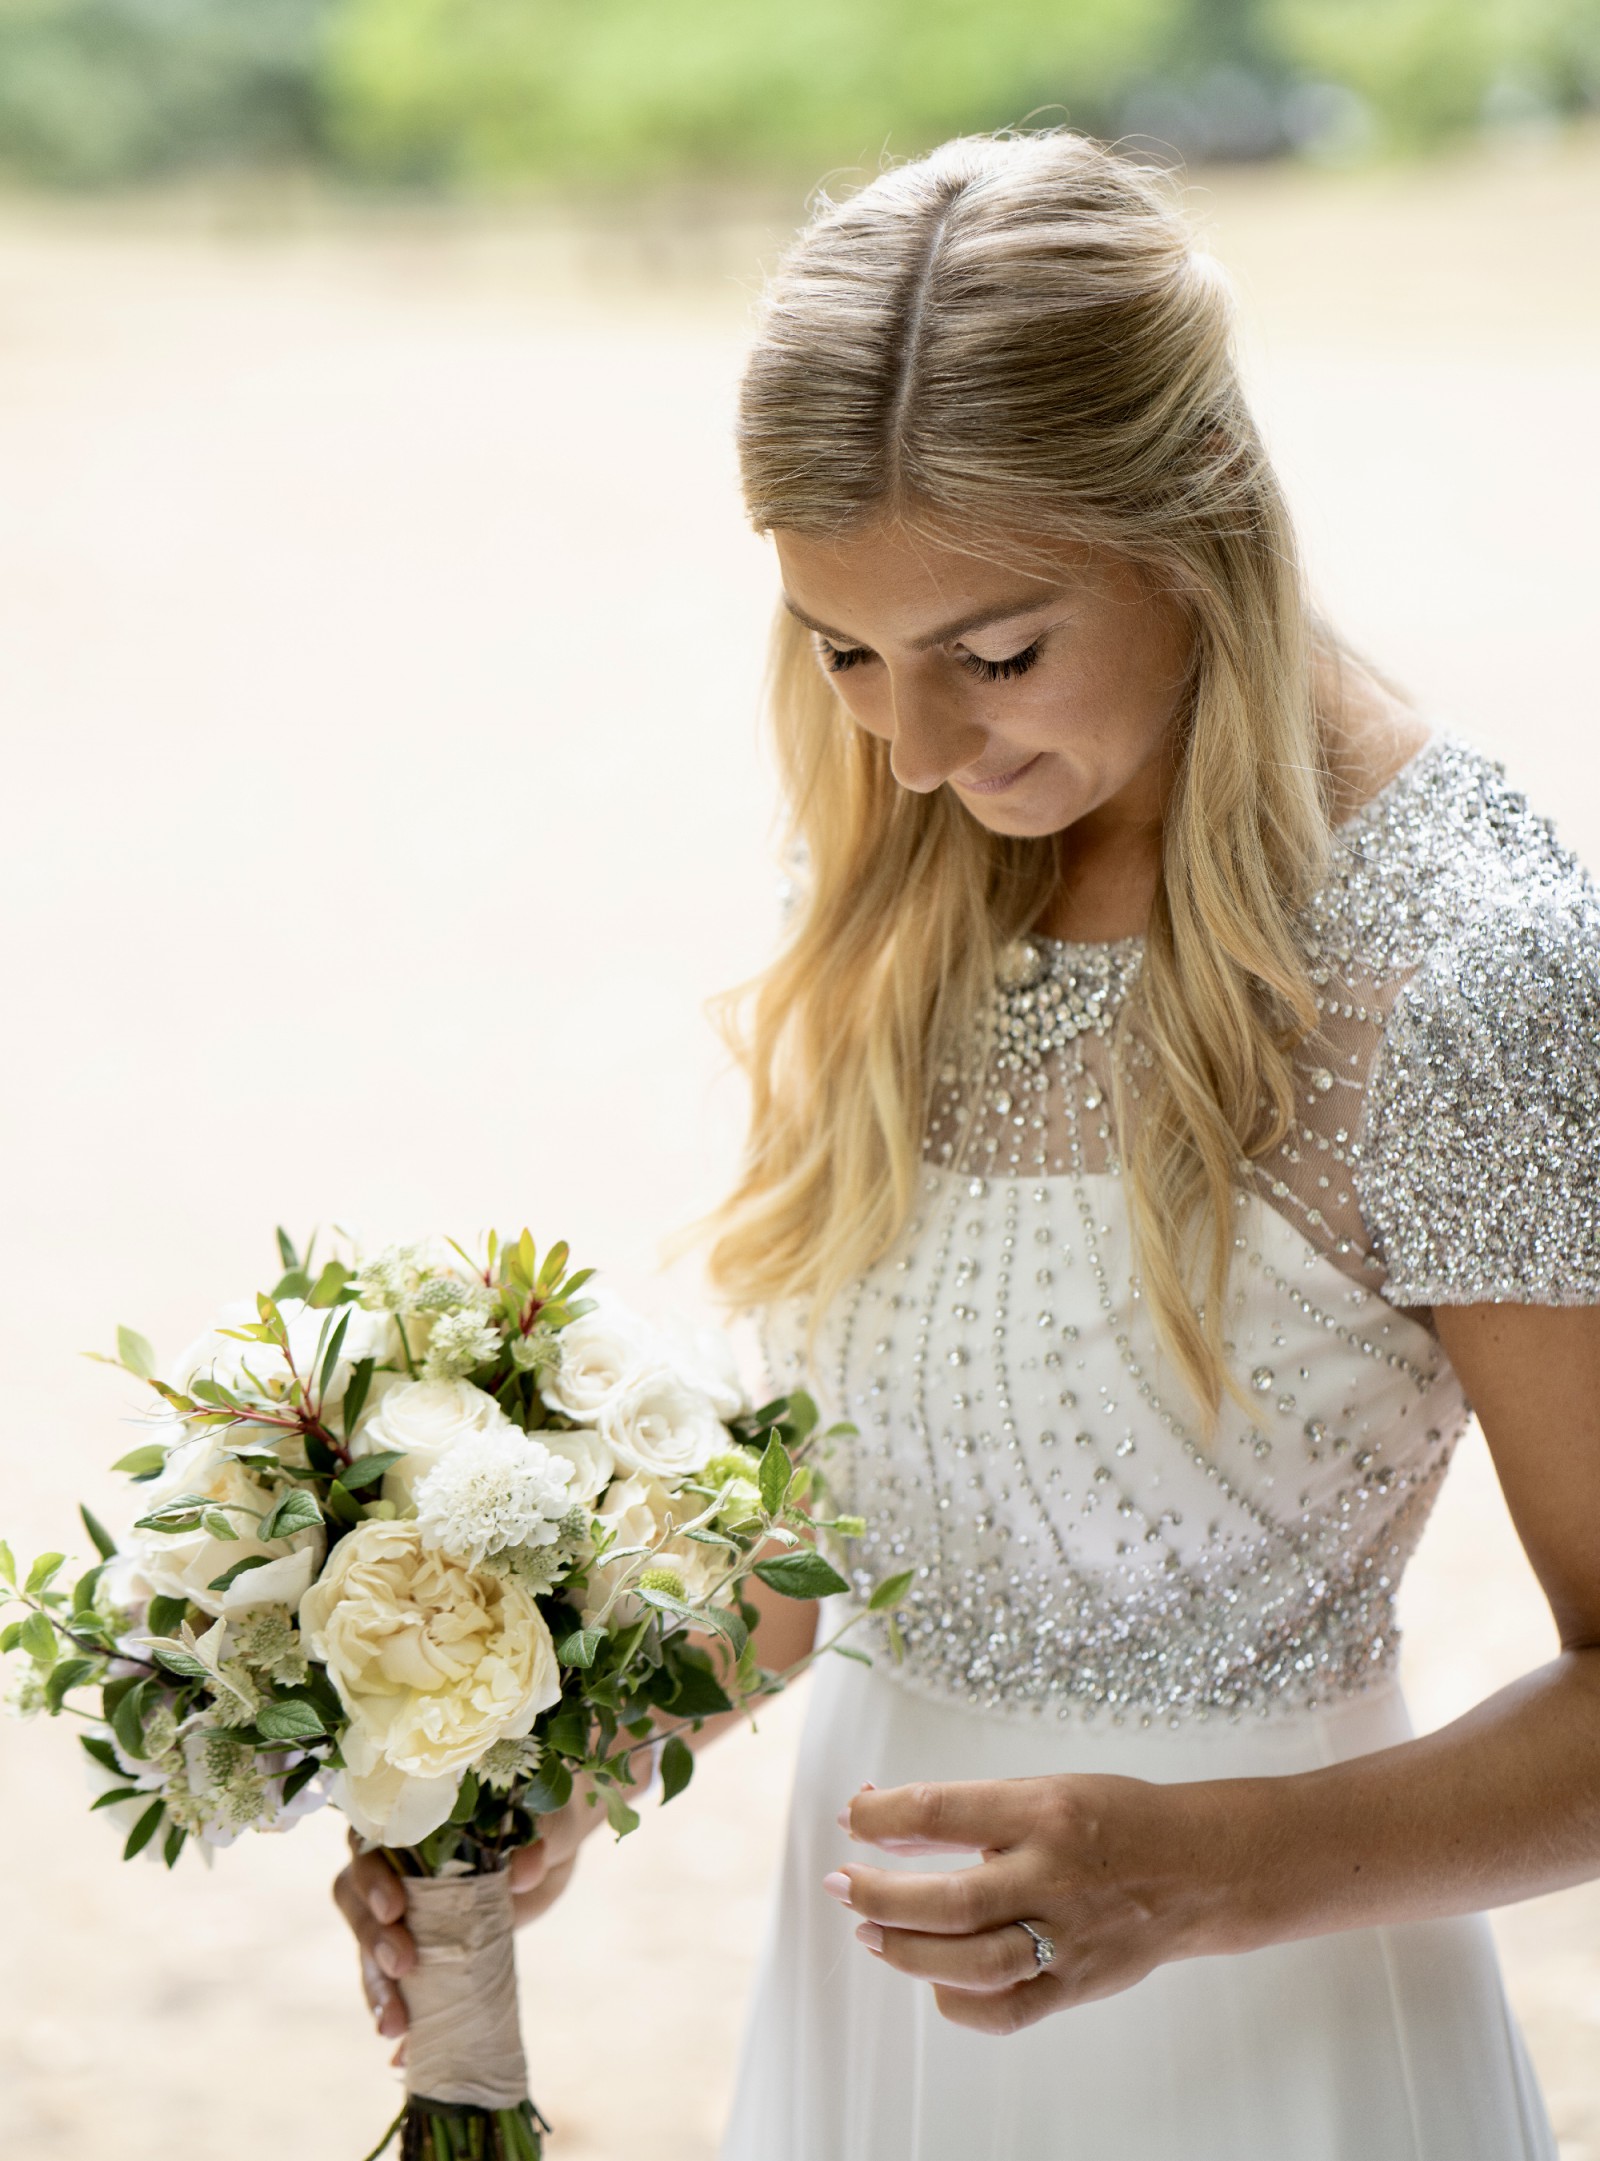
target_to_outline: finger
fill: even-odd
[[[513,1897],[514,1925],[519,1927],[535,1919],[555,1903],[565,1890],[575,1870],[576,1856],[553,1866],[539,1885],[530,1892]]]
[[[824,1887],[865,1921],[942,1935],[970,1935],[1014,1919],[1018,1911],[1028,1911],[1024,1863],[1006,1854],[963,1868],[922,1872],[880,1869],[866,1864],[849,1864],[824,1878]]]
[[[854,1838],[890,1851],[921,1852],[945,1850],[984,1851],[1019,1845],[1032,1831],[1037,1821],[1039,1780],[924,1782],[896,1788],[858,1791],[840,1814],[840,1822]]]
[[[385,1926],[376,1919],[368,1902],[362,1895],[350,1872],[346,1869],[335,1879],[334,1896],[341,1913],[357,1938],[364,1962],[371,1962],[388,1979],[398,1979],[413,1969],[418,1961],[415,1943],[408,1929],[398,1925]]]
[[[951,1988],[991,1995],[1035,1980],[1038,1970],[1033,1943],[1015,1923],[970,1935],[950,1936],[887,1928],[867,1921],[856,1929],[857,1939],[895,1970]]]
[[[514,1898],[534,1889],[543,1879],[552,1861],[552,1846],[547,1837],[540,1834],[529,1844],[514,1850],[508,1865],[509,1885]]]
[[[409,2021],[403,1993],[395,1983],[387,1979],[370,1958],[363,1956],[361,1963],[363,1986],[369,2006],[373,2013],[376,2029],[380,2036],[398,2038],[406,2032]]]
[[[1068,2006],[1070,1998],[1064,1984],[1047,1974],[1004,1991],[988,1994],[936,1985],[934,1991],[937,2008],[947,2021],[974,2031],[1000,2036],[1013,2034]]]
[[[401,1921],[406,1909],[405,1888],[392,1867],[375,1853],[357,1857],[346,1871],[358,1896],[364,1900],[375,1919],[383,1923]]]

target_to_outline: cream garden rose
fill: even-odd
[[[324,1665],[351,1722],[342,1747],[346,1766],[332,1796],[362,1835],[389,1844],[414,1844],[447,1819],[463,1771],[497,1740],[522,1738],[561,1695],[561,1676],[552,1638],[532,1596],[508,1577],[470,1569],[426,1545],[414,1520],[367,1520],[343,1538],[301,1604],[300,1621],[307,1648]]]
[[[579,1428],[568,1430],[545,1428],[540,1431],[539,1437],[551,1453],[562,1458],[573,1467],[567,1494],[573,1503],[586,1505],[598,1499],[612,1479],[616,1468],[616,1460],[608,1444],[593,1429]]]

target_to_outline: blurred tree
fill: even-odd
[[[121,181],[196,163],[261,164],[315,154],[322,146],[320,67],[323,30],[336,0],[0,0],[0,166],[14,174],[70,186]]]

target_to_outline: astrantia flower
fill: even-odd
[[[417,1521],[424,1542],[470,1567],[510,1548],[554,1545],[572,1505],[568,1490],[573,1466],[544,1447],[541,1441],[509,1422],[465,1435],[441,1457],[416,1488]]]
[[[536,1771],[543,1754],[543,1743],[531,1736],[514,1740],[502,1740],[494,1744],[475,1767],[480,1781],[495,1792],[504,1793]]]
[[[422,1375],[429,1380],[460,1378],[497,1358],[502,1347],[499,1329],[481,1312],[468,1308],[440,1314],[433,1325]]]
[[[424,1249],[419,1245],[392,1244],[363,1259],[356,1271],[353,1282],[361,1305],[368,1310],[394,1312],[401,1311],[411,1303],[424,1281]]]

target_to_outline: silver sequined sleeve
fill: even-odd
[[[1395,1306],[1425,1306],[1497,1301],[1566,1306],[1600,1302],[1600,911],[1589,894],[1511,906],[1501,897],[1431,951],[1398,999],[1370,1082],[1359,1179],[1364,1216],[1388,1274],[1382,1293]]]

